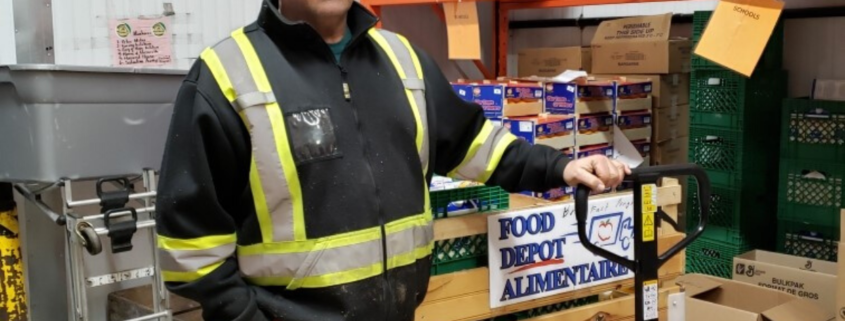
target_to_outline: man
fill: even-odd
[[[170,291],[201,303],[206,320],[333,320],[412,321],[416,307],[423,301],[429,279],[433,233],[427,186],[433,174],[448,175],[498,185],[509,191],[544,191],[565,185],[585,184],[599,191],[619,184],[629,168],[600,156],[568,162],[558,150],[526,144],[484,118],[482,108],[459,99],[432,59],[399,35],[373,29],[378,19],[352,0],[283,0],[283,4],[265,0],[258,20],[202,53],[178,95],[162,167],[157,205],[159,242],[163,276]]]

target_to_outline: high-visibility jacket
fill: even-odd
[[[285,21],[272,0],[266,0],[257,22],[233,32],[230,37],[203,51],[187,78],[177,98],[160,177],[157,206],[158,244],[162,274],[170,291],[200,302],[206,320],[391,320],[412,320],[414,311],[425,295],[430,272],[433,237],[428,185],[434,173],[500,185],[511,191],[544,190],[564,185],[562,174],[567,161],[563,154],[548,147],[532,146],[485,119],[479,106],[465,102],[455,95],[434,61],[400,35],[373,28],[377,19],[356,3],[349,12],[348,23],[353,37],[338,63],[322,38],[308,24]]]

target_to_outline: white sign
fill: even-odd
[[[634,276],[627,268],[594,254],[582,246],[578,238],[574,204],[570,203],[542,207],[497,215],[491,215],[488,219],[489,265],[490,273],[490,307],[494,308],[630,278]],[[622,257],[633,258],[634,225],[633,218],[633,196],[629,195],[590,200],[588,220],[586,227],[590,241]]]

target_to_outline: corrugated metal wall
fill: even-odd
[[[108,0],[63,0],[53,2],[55,51],[57,64],[107,66],[111,64],[111,52],[109,48],[109,20],[163,15],[165,2],[172,4],[174,14],[172,18],[173,48],[176,68],[188,69],[202,50],[227,36],[234,29],[254,20],[260,7],[261,0]]]
[[[13,14],[12,0],[0,0],[0,65],[5,64],[14,64],[16,60],[15,32]]]

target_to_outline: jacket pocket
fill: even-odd
[[[292,153],[297,166],[319,161],[337,158],[343,156],[338,146],[335,124],[332,118],[330,110],[327,106],[317,106],[310,109],[291,113],[285,115],[285,121],[287,124]]]

